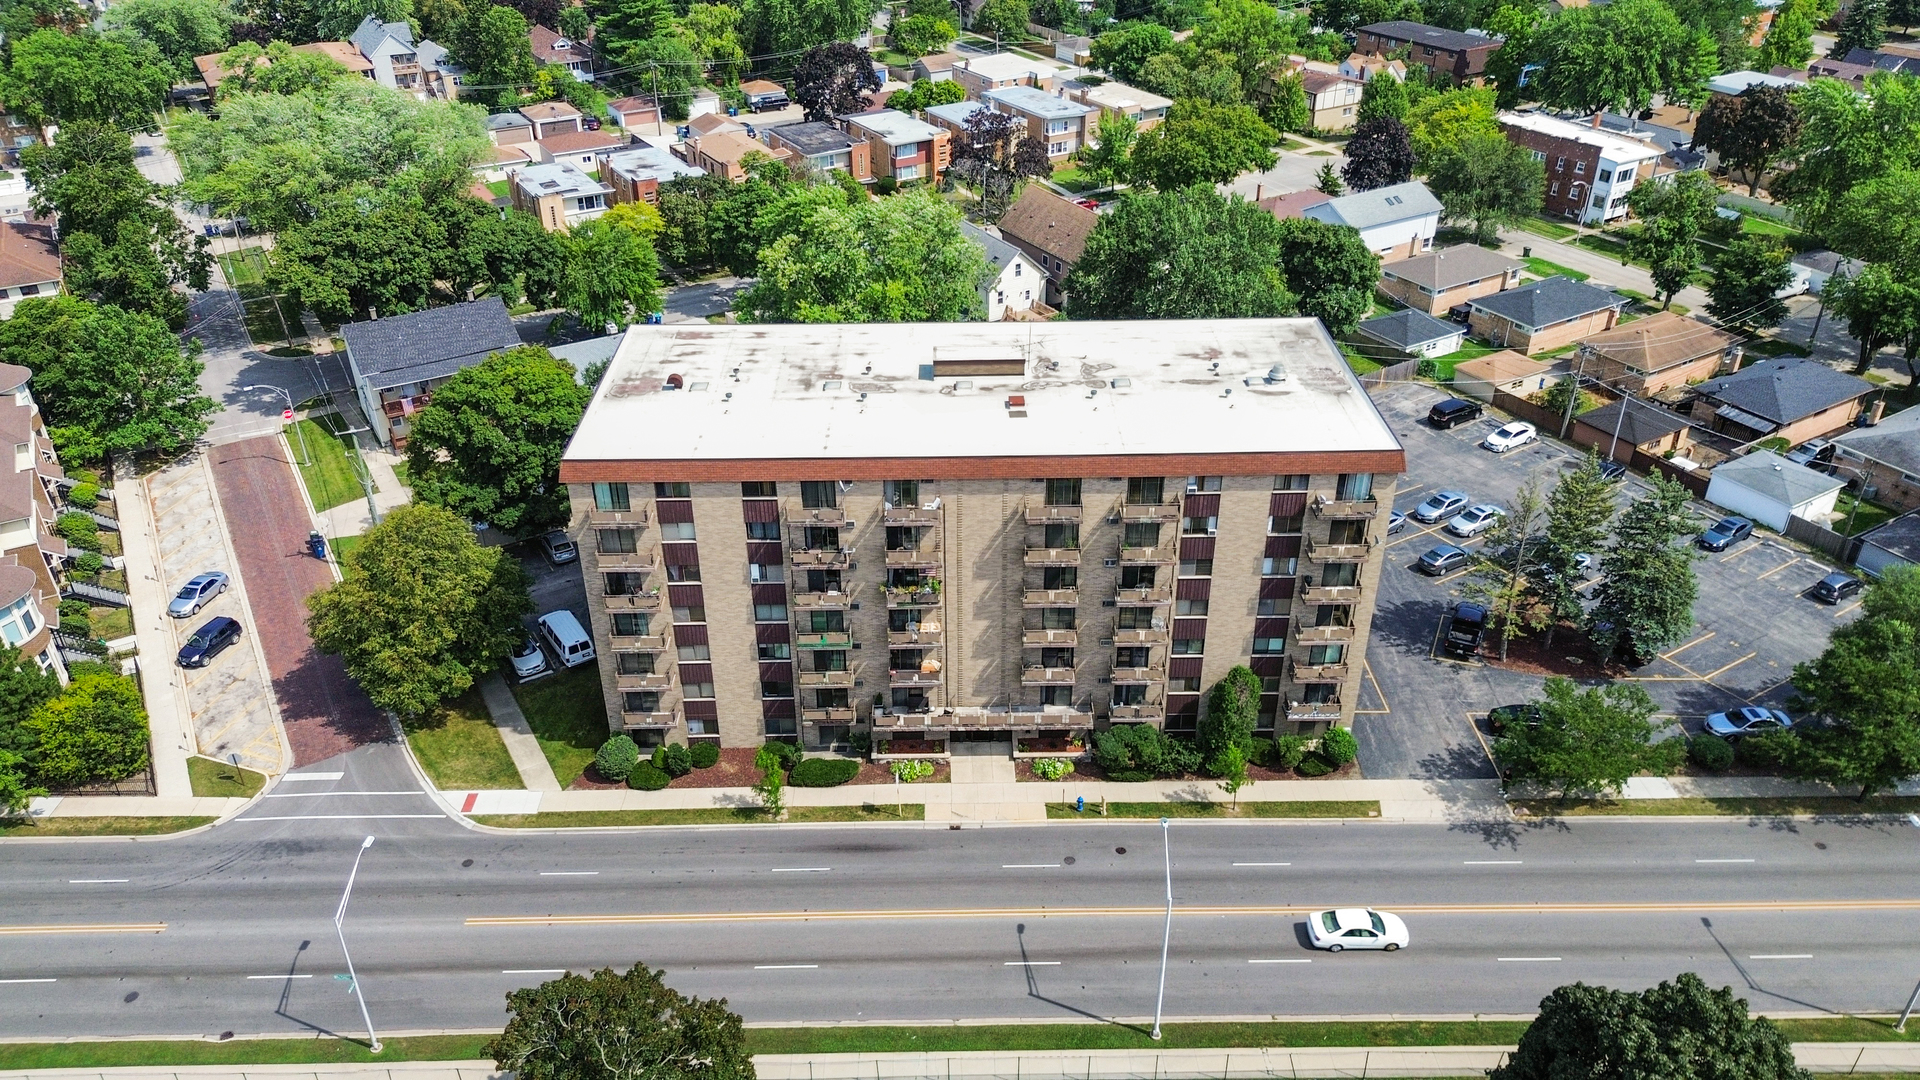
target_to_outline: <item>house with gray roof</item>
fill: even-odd
[[[1846,430],[1860,417],[1866,396],[1876,389],[1871,383],[1817,361],[1803,358],[1781,358],[1762,361],[1696,386],[1690,413],[1696,423],[1741,442],[1778,437],[1793,445]]]
[[[1419,310],[1407,308],[1365,320],[1358,324],[1355,334],[1364,356],[1381,364],[1392,364],[1408,358],[1441,356],[1458,350],[1463,344],[1466,331],[1460,324],[1441,320]]]
[[[1422,182],[1411,181],[1329,199],[1303,208],[1300,216],[1333,224],[1346,225],[1357,229],[1369,249],[1386,259],[1395,260],[1416,255],[1431,249],[1443,207]]]
[[[1901,510],[1920,509],[1920,409],[1910,409],[1889,415],[1870,425],[1854,428],[1834,437],[1834,463],[1842,476],[1858,478],[1873,500]]]
[[[1381,267],[1380,289],[1410,307],[1435,315],[1472,300],[1518,286],[1523,263],[1510,257],[1474,244],[1462,244],[1387,263]]]
[[[516,347],[522,343],[500,297],[490,296],[477,301],[343,325],[340,329],[357,398],[377,440],[397,452],[404,452],[411,416],[430,401],[433,389],[461,370],[478,364],[489,355]]]
[[[1692,426],[1685,417],[1670,410],[1634,397],[1626,397],[1576,415],[1569,434],[1570,442],[1593,449],[1602,456],[1623,463],[1630,463],[1635,451],[1658,457],[1668,452],[1683,453],[1692,443]]]
[[[960,226],[964,235],[982,248],[994,271],[994,277],[980,286],[986,321],[1017,319],[1018,313],[1032,311],[1037,302],[1042,303],[1047,281],[1047,275],[1017,247],[997,235],[963,219]]]
[[[422,39],[416,43],[411,25],[407,21],[382,22],[374,14],[368,14],[347,40],[371,65],[371,77],[386,87],[404,92],[449,97],[455,96],[454,80],[461,71],[447,57],[446,50],[430,40]]]
[[[1790,516],[1825,525],[1832,516],[1838,492],[1845,486],[1844,481],[1795,463],[1768,451],[1758,451],[1720,464],[1713,469],[1705,497],[1708,502],[1778,531],[1786,530]]]
[[[1920,565],[1920,511],[1911,511],[1860,535],[1860,545],[1854,556],[1855,565],[1869,574],[1878,577],[1890,567]]]
[[[1614,327],[1628,299],[1613,293],[1560,275],[1470,301],[1468,319],[1472,335],[1493,344],[1527,353],[1551,350]]]

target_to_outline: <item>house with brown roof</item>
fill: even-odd
[[[1457,305],[1517,286],[1523,263],[1502,254],[1471,244],[1462,244],[1383,264],[1379,289],[1408,306],[1433,315],[1442,314]]]
[[[1306,96],[1313,128],[1324,131],[1346,131],[1355,127],[1357,110],[1365,85],[1360,79],[1341,74],[1309,70],[1300,71],[1301,84]]]
[[[535,140],[540,140],[562,132],[578,132],[584,130],[583,115],[577,108],[564,102],[550,101],[536,103],[521,107],[517,111],[532,125]]]
[[[632,131],[642,126],[652,126],[661,123],[662,117],[658,105],[649,97],[636,95],[619,98],[609,102],[607,108],[610,119],[621,128]]]
[[[1304,210],[1308,207],[1329,201],[1333,197],[1314,189],[1309,189],[1267,197],[1261,197],[1261,189],[1256,188],[1256,205],[1274,215],[1275,219],[1284,220],[1304,217]]]
[[[1391,21],[1359,27],[1355,52],[1386,58],[1405,49],[1407,64],[1426,68],[1433,74],[1446,76],[1456,85],[1465,84],[1478,85],[1483,83],[1487,59],[1502,46],[1503,40],[1480,32],[1461,32],[1409,21]]]
[[[689,143],[689,163],[711,174],[738,182],[746,180],[747,172],[743,161],[748,155],[756,153],[769,156],[777,160],[787,160],[794,156],[791,150],[774,149],[748,136],[742,131],[726,131],[722,130]]]
[[[920,57],[913,62],[912,67],[915,81],[926,80],[939,82],[953,80],[953,66],[963,59],[960,55],[949,52],[943,52]]]
[[[62,264],[52,227],[43,224],[0,221],[0,319],[10,318],[21,300],[32,296],[50,296],[59,293],[62,280]]]
[[[1063,295],[1060,286],[1084,252],[1087,240],[1099,220],[1098,213],[1044,190],[1039,184],[1028,184],[998,222],[1002,238],[1016,246],[1047,275],[1046,304],[1058,308]]]
[[[622,131],[604,129],[599,131],[562,131],[531,143],[542,162],[565,161],[589,171],[597,170],[599,160],[627,146],[629,141]]]
[[[376,81],[375,65],[353,44],[340,41],[321,41],[293,46],[294,51],[307,52],[327,57],[342,65],[352,74]]]
[[[1523,354],[1509,350],[1503,350],[1455,365],[1452,386],[1455,394],[1491,402],[1496,391],[1524,398],[1544,390],[1564,374],[1567,368],[1564,362],[1552,363],[1532,360]]]
[[[573,74],[576,79],[583,82],[590,80],[591,52],[588,43],[571,40],[546,27],[536,24],[529,28],[530,45],[534,59],[541,64],[563,67]]]
[[[1736,337],[1701,322],[1669,312],[1662,312],[1582,339],[1578,352],[1582,372],[1620,391],[1643,397],[1654,396],[1668,389],[1708,379],[1736,356]]]

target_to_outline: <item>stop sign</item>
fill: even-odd
[[[287,420],[291,420],[295,417],[292,409],[287,409],[283,411],[283,419]]]

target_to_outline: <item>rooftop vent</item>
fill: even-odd
[[[668,376],[665,384],[667,389],[674,390],[683,389],[685,382],[684,377],[676,373]]]

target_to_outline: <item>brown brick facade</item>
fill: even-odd
[[[1599,169],[1600,147],[1539,132],[1503,125],[1503,132],[1509,141],[1532,152],[1542,164],[1546,175],[1542,214],[1578,220],[1582,217]]]

